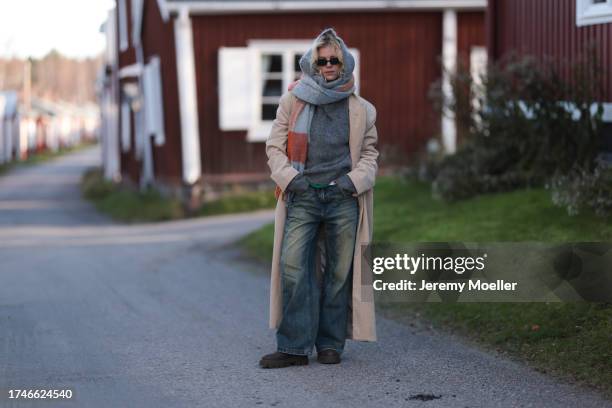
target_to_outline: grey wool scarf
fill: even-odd
[[[309,49],[300,59],[299,64],[302,72],[302,76],[292,89],[293,94],[298,98],[310,104],[319,105],[332,103],[349,96],[355,91],[353,71],[355,67],[355,61],[353,56],[349,51],[344,42],[331,27],[322,31],[317,37],[316,41],[320,39],[324,34],[329,33],[333,35],[340,45],[343,56],[343,69],[337,79],[327,82],[326,80],[311,63],[312,49]]]

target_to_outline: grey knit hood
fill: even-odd
[[[355,60],[342,39],[337,34],[332,28],[327,28],[320,33],[315,40],[315,44],[324,34],[330,34],[337,40],[340,45],[343,56],[343,68],[338,78],[329,82],[317,71],[316,67],[311,64],[312,48],[307,51],[301,58],[299,63],[302,73],[302,77],[292,91],[295,96],[305,101],[316,105],[332,103],[351,95],[355,90],[353,73],[355,66]]]

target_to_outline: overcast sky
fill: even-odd
[[[96,55],[104,49],[105,43],[104,36],[99,31],[100,26],[106,19],[108,10],[114,6],[114,0],[0,0],[0,56],[7,57],[11,56],[40,58],[54,48],[65,55],[79,58]]]

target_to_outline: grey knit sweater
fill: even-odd
[[[335,179],[341,189],[357,192],[354,186],[347,174],[351,169],[351,161],[349,145],[349,122],[348,97],[329,104],[316,105],[310,128],[310,140],[308,144],[307,157],[303,173],[296,176],[286,188],[290,191],[305,191],[308,187],[309,183],[322,184],[326,185]]]

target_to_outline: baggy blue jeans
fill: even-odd
[[[352,266],[359,210],[357,198],[334,185],[323,188],[310,187],[303,193],[289,193],[286,203],[287,211],[280,262],[282,302],[282,318],[276,333],[277,343],[277,351],[293,354],[310,355],[315,345],[317,350],[333,349],[342,354],[345,344],[348,314],[348,304],[352,289]],[[319,230],[324,234],[325,244],[325,268],[320,285],[315,274],[315,257]]]

